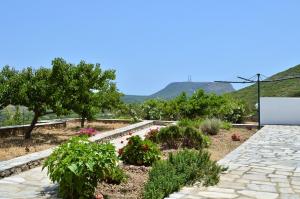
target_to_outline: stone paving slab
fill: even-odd
[[[47,176],[47,172],[46,169],[42,171],[42,167],[36,167],[36,168],[20,173],[20,174],[0,179],[0,199],[14,199],[35,198],[33,199],[40,198],[56,198],[56,194],[57,186],[51,182]],[[130,137],[130,135],[125,136],[110,140],[110,142],[115,145],[116,149],[117,150],[121,148],[127,144],[126,138]],[[144,138],[145,134],[151,129],[160,128],[163,126],[154,125],[152,126],[135,132],[131,135],[138,135]]]
[[[203,187],[196,184],[192,187],[185,187],[178,192],[170,195],[167,199],[193,199],[212,198],[221,199],[226,198],[247,199],[300,199],[300,126],[289,126],[273,125],[271,126],[266,126],[260,130],[248,140],[217,163],[229,167],[228,171],[224,172],[220,177],[220,181],[217,185],[209,187]]]

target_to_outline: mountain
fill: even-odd
[[[287,80],[275,82],[262,82],[261,85],[261,96],[270,97],[277,96],[296,97],[296,96],[300,97],[300,79],[289,79],[291,80]],[[257,85],[255,84],[250,86],[249,86],[229,94],[230,95],[237,98],[244,100],[250,104],[250,108],[251,106],[252,108],[257,101]],[[271,80],[278,79],[286,77],[295,76],[300,76],[300,65],[297,65],[284,71],[278,73],[265,80]]]
[[[177,96],[183,92],[185,92],[189,95],[192,95],[196,90],[201,89],[208,93],[222,94],[234,91],[234,89],[231,84],[226,83],[204,82],[175,82],[171,83],[161,90],[151,95],[147,96],[131,95],[127,95],[123,96],[123,101],[127,103],[141,102],[146,100],[149,99],[159,98],[164,99],[171,99]]]

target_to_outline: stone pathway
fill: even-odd
[[[57,198],[53,195],[56,195],[56,190],[57,186],[52,183],[47,176],[47,171],[45,170],[42,171],[42,167],[38,167],[21,173],[20,174],[4,178],[0,180],[0,199],[11,199],[48,198]],[[127,144],[126,138],[130,137],[130,134],[122,137],[117,138],[110,141],[112,143],[116,146],[116,150],[123,147]],[[159,128],[162,126],[158,126],[154,125],[139,131],[134,132],[133,135],[140,135],[142,138],[150,129]],[[123,143],[120,142],[123,141]]]
[[[247,141],[220,161],[219,164],[228,166],[229,170],[222,174],[218,185],[207,188],[195,185],[192,187],[185,187],[178,192],[170,195],[167,199],[191,199],[214,198],[220,199],[227,198],[248,199],[252,198],[263,199],[300,199],[300,126],[283,126],[275,125],[273,126],[266,126],[259,131]]]

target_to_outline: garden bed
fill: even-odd
[[[0,161],[11,159],[17,157],[31,153],[41,151],[58,145],[64,142],[70,138],[70,137],[75,136],[80,129],[80,121],[68,121],[66,127],[62,128],[44,127],[38,127],[33,130],[32,135],[32,140],[24,140],[23,134],[10,135],[2,136],[0,140]],[[104,132],[123,127],[129,125],[129,123],[123,122],[118,122],[110,123],[100,122],[90,122],[86,123],[85,128],[93,128],[100,132]]]
[[[135,166],[121,165],[128,177],[127,181],[122,183],[118,185],[113,185],[105,183],[99,183],[96,190],[96,194],[102,194],[106,198],[110,199],[127,198],[134,199],[138,199],[142,198],[143,189],[148,177],[149,168],[142,166]],[[226,130],[222,129],[218,134],[213,136],[209,136],[211,140],[211,144],[208,150],[211,154],[211,159],[217,161],[221,159],[244,142],[256,132],[256,129],[251,129],[231,128],[230,130]],[[241,141],[232,141],[231,135],[236,134],[240,135]],[[163,150],[163,160],[167,157],[169,152],[176,152],[176,150]]]

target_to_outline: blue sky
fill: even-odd
[[[116,69],[118,88],[123,92],[129,94],[150,94],[162,88],[172,81],[187,81],[188,75],[192,75],[192,81],[233,80],[237,75],[249,77],[259,72],[267,76],[286,69],[300,63],[300,0],[225,0],[193,0],[184,0],[116,1],[88,0],[84,1],[40,0],[1,0],[0,5],[0,66],[10,65],[19,69],[28,66],[36,67],[45,66],[50,66],[51,60],[56,57],[64,57],[68,62],[76,63],[83,59],[93,63],[99,63],[106,69],[111,68]]]

